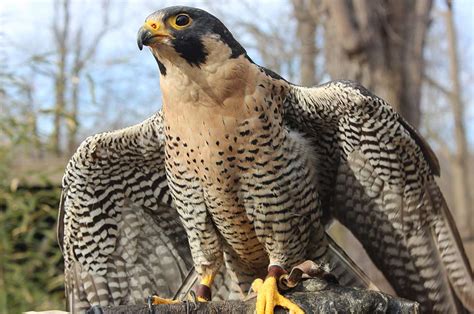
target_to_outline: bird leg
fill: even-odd
[[[198,301],[201,302],[207,302],[211,300],[211,287],[214,277],[214,275],[213,275],[208,274],[203,276],[200,283],[196,288],[196,296]]]
[[[278,290],[277,283],[282,275],[286,274],[286,272],[281,266],[271,265],[268,270],[268,274],[264,282],[260,277],[252,282],[252,289],[257,293],[256,314],[270,314],[274,312],[274,306],[280,306],[287,309],[290,313],[299,314],[303,314],[304,312],[300,307],[280,294]]]
[[[203,275],[199,285],[196,288],[196,300],[199,302],[207,302],[211,300],[211,286],[215,276],[211,274]],[[176,304],[182,301],[172,299],[162,298],[158,296],[154,295],[151,298],[151,302],[153,305],[166,304]]]

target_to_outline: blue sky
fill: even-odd
[[[119,121],[113,127],[139,122],[160,108],[160,97],[156,64],[148,51],[139,51],[136,46],[136,32],[146,16],[155,10],[166,6],[179,4],[196,6],[209,10],[219,16],[220,12],[230,12],[225,21],[231,19],[236,23],[241,20],[252,18],[257,14],[269,18],[279,18],[290,12],[287,0],[270,0],[255,2],[252,6],[253,14],[241,14],[248,9],[239,1],[159,1],[117,0],[112,2],[111,16],[114,27],[100,44],[97,57],[87,71],[90,81],[81,81],[82,90],[81,125],[85,135],[111,128],[110,121]],[[0,5],[0,58],[6,56],[8,61],[7,68],[21,73],[27,77],[33,74],[28,66],[30,55],[52,52],[50,28],[53,14],[53,0],[1,0]],[[463,57],[474,59],[474,0],[456,0],[455,5],[456,19]],[[73,25],[85,25],[88,32],[93,35],[102,22],[97,0],[72,0],[72,13]],[[46,109],[52,107],[53,103],[51,80],[36,74],[30,78],[35,80],[36,109]],[[466,103],[468,110],[467,122],[471,144],[474,141],[474,119],[473,84],[464,84]],[[474,66],[470,64],[463,69],[463,80],[468,83],[474,81]],[[46,135],[51,128],[51,119],[46,116],[41,121],[41,130]],[[235,36],[245,42],[249,39],[245,35],[234,32]],[[249,53],[254,60],[259,61],[258,55],[250,49]],[[90,88],[92,80],[96,87],[93,94]],[[440,81],[445,81],[447,87],[450,83],[440,76]],[[289,21],[281,21],[282,26]]]

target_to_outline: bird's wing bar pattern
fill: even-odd
[[[421,149],[422,153],[429,165],[433,175],[438,176],[440,175],[440,167],[438,159],[436,155],[424,138],[419,134],[417,130],[410,125],[403,117],[399,116],[398,120],[403,127],[408,131],[414,140],[418,145]]]
[[[167,184],[164,163],[164,138],[161,112],[140,124],[121,130],[94,135],[83,142],[68,164],[63,180],[63,191],[58,229],[58,239],[62,247],[65,260],[66,291],[71,310],[76,311],[83,310],[93,305],[130,304],[143,301],[143,297],[155,293],[171,297],[185,276],[192,263],[187,238],[176,211],[173,207]]]
[[[366,89],[351,82],[337,81],[312,88],[292,86],[285,104],[285,119],[290,127],[306,134],[311,140],[325,172],[321,174],[322,186],[332,186],[323,197],[323,207],[331,207],[331,213],[355,234],[376,264],[390,281],[399,295],[417,299],[431,308],[445,312],[454,312],[457,305],[456,295],[468,310],[474,310],[474,297],[472,273],[446,204],[433,176],[439,173],[439,167],[434,154],[425,141],[383,100],[369,93]],[[451,286],[456,293],[451,293]]]
[[[364,272],[344,251],[329,234],[327,234],[328,246],[328,252],[327,257],[331,268],[330,272],[338,278],[339,284],[350,287],[359,287],[365,289],[370,289],[375,291],[379,291],[378,287],[372,282]]]

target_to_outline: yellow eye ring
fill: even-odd
[[[170,21],[170,25],[174,28],[178,30],[184,29],[190,25],[192,21],[191,17],[187,14],[183,13],[180,13],[175,16],[171,17],[169,21]]]

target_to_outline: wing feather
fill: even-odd
[[[69,162],[63,180],[63,190],[58,223],[58,238],[65,260],[66,291],[70,309],[74,312],[82,311],[94,305],[111,305],[141,303],[147,295],[157,293],[165,297],[172,297],[192,265],[192,261],[185,231],[173,206],[167,183],[164,162],[164,138],[161,112],[142,123],[117,131],[99,134],[86,139],[80,146]]]
[[[424,139],[385,102],[354,82],[336,81],[312,88],[292,86],[285,102],[285,118],[288,126],[302,132],[310,139],[321,166],[319,177],[324,208],[330,208],[330,214],[336,217],[359,239],[374,262],[383,272],[399,295],[417,299],[425,310],[434,310],[451,312],[462,310],[459,306],[459,300],[467,310],[473,311],[473,288],[472,273],[456,228],[442,195],[434,179],[434,175],[439,175],[439,163],[434,153]]]

